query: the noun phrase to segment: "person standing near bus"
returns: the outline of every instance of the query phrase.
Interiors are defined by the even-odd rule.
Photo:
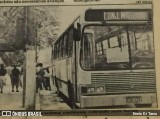
[[[5,76],[7,72],[4,66],[4,64],[1,64],[0,67],[1,65],[0,74],[0,83],[1,93],[3,93],[3,86],[6,82],[5,81]]]
[[[47,91],[49,87],[49,91],[50,89],[51,91],[50,80],[49,68],[47,68],[43,71],[45,72],[44,76],[45,80],[45,88]]]
[[[38,93],[38,91],[39,87],[41,91],[43,88],[42,87],[42,83],[45,89],[44,75],[45,73],[43,68],[43,64],[42,63],[38,63],[36,67],[36,76],[37,74],[36,79],[36,93]]]
[[[14,92],[14,86],[16,86],[16,92],[19,92],[18,87],[19,87],[19,83],[20,73],[19,69],[17,69],[17,68],[14,64],[14,68],[12,70],[11,80],[12,86],[12,92]]]

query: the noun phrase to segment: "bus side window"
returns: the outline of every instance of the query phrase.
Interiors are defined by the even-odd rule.
[[[64,38],[63,35],[60,39],[60,58],[64,57],[63,56],[63,46],[64,42]]]
[[[53,55],[54,57],[52,58],[57,59],[57,42],[54,46]]]
[[[68,48],[67,50],[68,46],[67,44],[68,40],[68,32],[66,32],[64,36],[64,40],[63,49],[63,57],[67,56]]]
[[[73,42],[73,29],[72,27],[69,31],[68,38],[68,43],[67,41],[68,50],[67,48],[68,52],[69,53],[67,53],[69,57],[72,56]]]
[[[60,58],[60,40],[58,40],[57,45],[57,58]]]

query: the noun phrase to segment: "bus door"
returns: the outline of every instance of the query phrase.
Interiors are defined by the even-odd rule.
[[[85,34],[84,32],[83,39],[81,46],[82,47],[81,50],[82,48],[81,56],[82,60],[81,65],[86,67],[86,69],[91,69],[89,68],[93,67],[95,60],[95,51],[93,37],[93,33],[86,32]]]
[[[75,105],[73,104],[75,104],[76,96],[76,82],[77,84],[76,77],[76,42],[75,42],[73,37],[74,27],[72,26],[68,31],[68,35],[67,50],[68,54],[67,54],[68,56],[66,62],[67,67],[67,71],[68,87],[68,94],[69,102],[71,105],[73,109]]]

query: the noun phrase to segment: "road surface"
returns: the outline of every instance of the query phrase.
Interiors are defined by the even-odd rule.
[[[59,97],[57,95],[55,92],[56,92],[56,88],[52,85],[52,90],[50,91],[45,90],[41,90],[37,95],[36,93],[36,110],[67,110],[71,108]],[[17,92],[15,91],[17,90],[13,90],[16,92],[13,92],[12,91],[11,82],[9,77],[7,75],[6,85],[4,86],[3,93],[0,93],[0,110],[24,110],[26,109],[22,107],[22,92],[23,88],[21,87],[19,87],[19,92]]]

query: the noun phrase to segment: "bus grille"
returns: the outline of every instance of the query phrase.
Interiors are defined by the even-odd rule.
[[[148,92],[155,92],[156,88],[155,74],[154,71],[148,71],[146,72],[124,72],[106,73],[92,73],[91,76],[91,83],[96,85],[101,84],[105,84],[106,89],[106,93],[127,93]]]

